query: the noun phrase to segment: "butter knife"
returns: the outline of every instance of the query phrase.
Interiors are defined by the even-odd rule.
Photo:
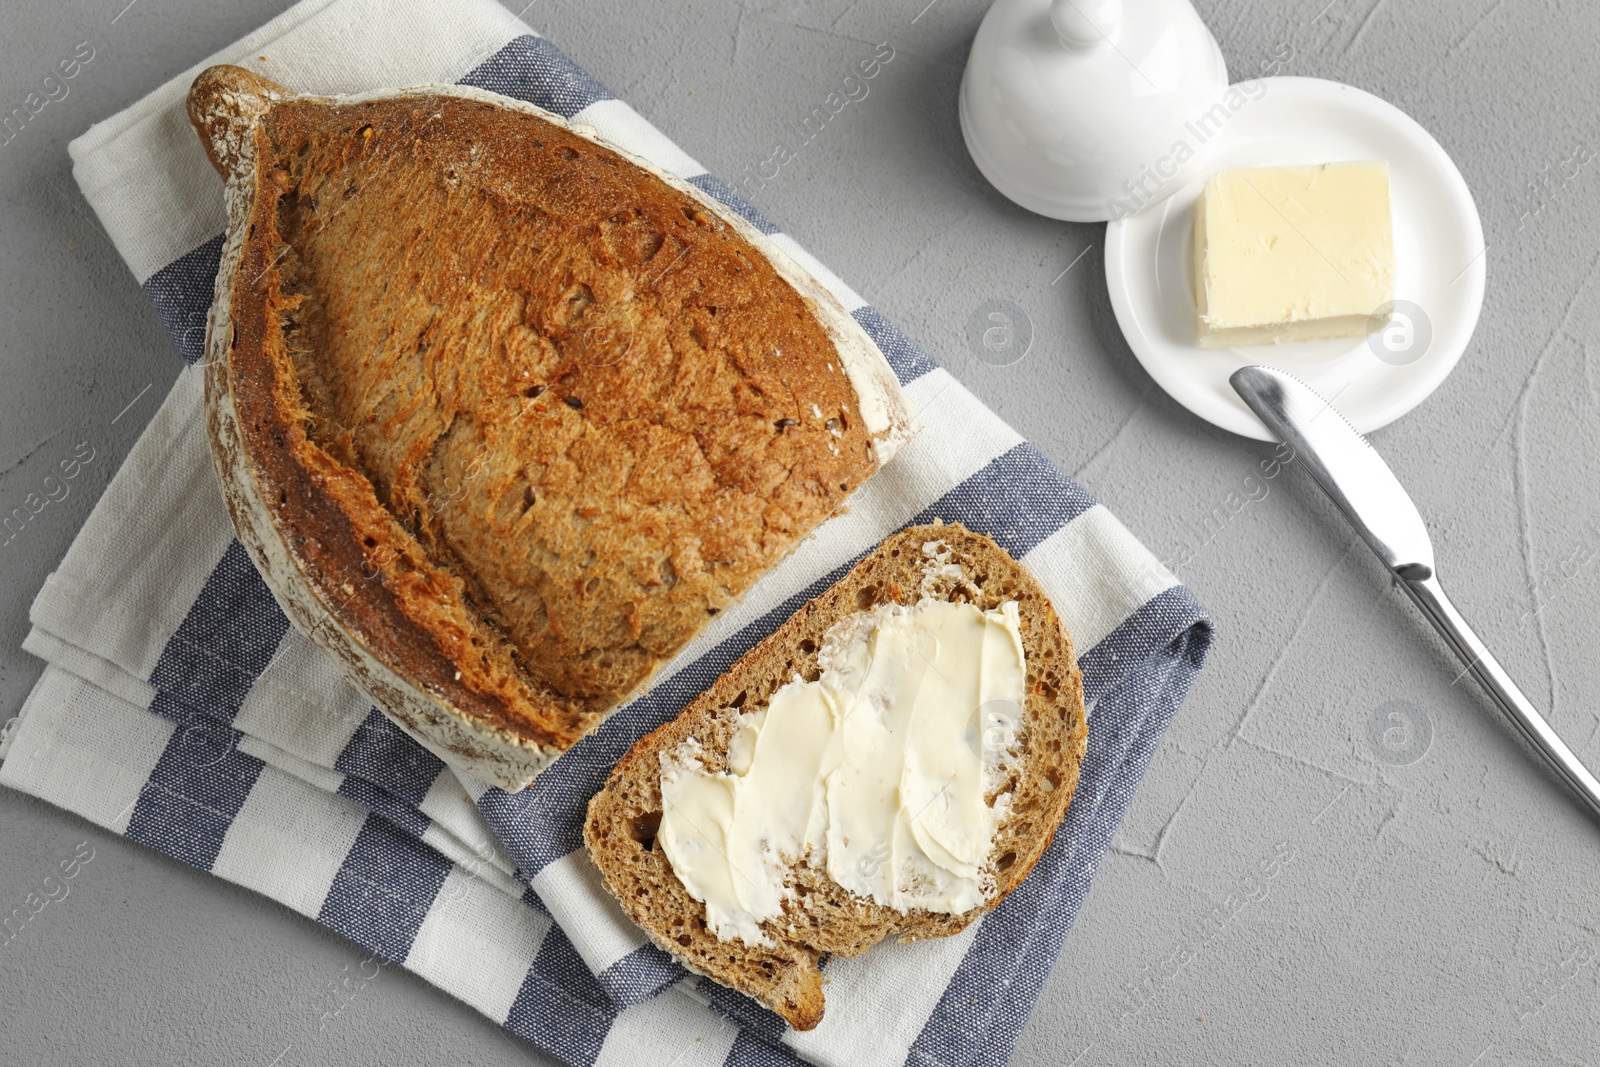
[[[1378,453],[1332,406],[1294,376],[1267,366],[1248,366],[1229,377],[1234,389],[1267,427],[1293,449],[1298,459],[1436,628],[1508,720],[1599,819],[1600,783],[1528,700],[1447,597],[1437,577],[1433,547],[1423,519],[1406,491]]]

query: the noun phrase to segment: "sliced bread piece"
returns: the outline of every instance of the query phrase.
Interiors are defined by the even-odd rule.
[[[797,1030],[813,1029],[823,1016],[821,963],[827,955],[856,956],[886,937],[914,940],[955,934],[1006,896],[1028,874],[1053,839],[1075,789],[1088,734],[1080,678],[1069,634],[1036,579],[992,540],[955,524],[911,527],[890,537],[830,589],[810,602],[735,664],[676,718],[634,744],[590,803],[584,832],[587,849],[609,890],[654,942],[689,968],[767,1004]],[[676,875],[660,840],[663,768],[686,743],[709,774],[727,771],[729,747],[742,717],[764,709],[776,691],[797,676],[815,680],[826,633],[847,617],[890,603],[912,606],[925,597],[996,611],[1007,601],[1018,602],[1026,667],[1026,698],[1005,778],[985,798],[990,805],[1009,793],[1009,808],[996,829],[988,866],[995,891],[984,903],[960,914],[897,910],[843,889],[814,860],[790,866],[782,915],[759,926],[770,946],[720,938],[707,923],[707,909]]]
[[[228,222],[206,342],[206,407],[215,468],[240,539],[293,624],[337,659],[385,712],[440,757],[506,789],[518,789],[632,693],[885,462],[912,426],[892,371],[870,337],[826,289],[745,220],[699,188],[538,107],[469,87],[425,86],[345,97],[303,96],[236,66],[216,66],[195,78],[188,115],[226,187]]]

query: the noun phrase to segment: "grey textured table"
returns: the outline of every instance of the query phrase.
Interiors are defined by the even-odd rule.
[[[965,154],[955,120],[956,88],[984,0],[676,0],[663,4],[535,0],[524,16],[718,174],[738,176],[881,41],[895,49],[881,75],[753,198],[1063,467],[1078,476],[1195,589],[1220,624],[1211,663],[1166,740],[1020,1042],[1016,1064],[1395,1062],[1457,1066],[1600,1063],[1600,830],[1526,757],[1413,611],[1298,470],[1262,477],[1267,448],[1212,430],[1163,395],[1132,359],[1111,315],[1102,270],[1103,228],[1029,216],[986,187]],[[1199,6],[1239,79],[1291,44],[1287,73],[1343,80],[1391,100],[1431,130],[1461,166],[1484,218],[1489,286],[1483,318],[1461,366],[1430,401],[1374,439],[1430,517],[1446,581],[1486,639],[1584,758],[1600,764],[1600,658],[1593,649],[1600,579],[1600,176],[1590,173],[1600,89],[1592,67],[1600,26],[1588,3],[1421,0],[1204,0]],[[389,969],[323,1031],[316,998],[361,952],[289,911],[8,790],[0,793],[0,911],[9,912],[85,840],[96,850],[66,897],[0,947],[0,1059],[9,1064],[543,1063],[487,1020],[401,971]],[[94,58],[0,153],[0,368],[0,513],[8,513],[85,439],[95,458],[0,554],[0,719],[15,712],[42,666],[19,650],[29,603],[178,370],[167,336],[73,185],[64,145],[74,134],[277,13],[273,1],[73,0],[5,9],[0,107],[9,111],[86,40]],[[1029,355],[1007,368],[983,362],[966,341],[970,318],[997,299],[1022,309],[1032,333]],[[1262,892],[1244,879],[1274,856],[1277,873]]]

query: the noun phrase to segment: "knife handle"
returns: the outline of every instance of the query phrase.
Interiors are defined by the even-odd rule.
[[[1563,741],[1543,716],[1527,699],[1450,601],[1434,575],[1420,580],[1402,580],[1402,585],[1509,721],[1584,802],[1595,817],[1600,820],[1600,783]]]

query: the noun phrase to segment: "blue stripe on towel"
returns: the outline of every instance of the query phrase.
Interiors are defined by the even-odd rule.
[[[1086,699],[1097,700],[1109,684],[1133,665],[1141,664],[1163,650],[1155,646],[1163,634],[1169,634],[1186,622],[1203,618],[1203,610],[1186,586],[1174,586],[1155,596],[1127,618],[1109,635],[1093,648],[1079,653],[1079,668],[1082,673]],[[1212,638],[1211,624],[1208,620],[1191,629],[1185,628],[1174,640],[1183,644],[1182,654],[1196,671],[1208,652]]]
[[[597,976],[612,1001],[619,1007],[626,1007],[649,999],[684,978],[688,972],[666,953],[652,944],[646,944],[616,961]]]
[[[153,669],[150,681],[160,695],[149,710],[186,724],[197,713],[224,725],[231,722],[288,631],[288,622],[239,542],[232,540]],[[432,821],[416,809],[446,765],[373,707],[335,761],[335,768],[347,776],[337,791],[389,819],[406,832],[420,837]]]
[[[386,960],[405,961],[417,934],[453,865],[429,845],[409,836],[384,817],[369,814],[336,875],[317,917],[320,922]]]
[[[221,232],[153,274],[142,286],[186,364],[195,364],[203,358],[208,311],[212,303],[224,237]]]
[[[855,310],[852,315],[882,352],[903,386],[937,368],[937,364],[918,346],[874,308],[864,306]]]
[[[338,794],[354,801],[372,813],[381,816],[412,837],[421,838],[432,824],[432,819],[408,802],[359,777],[345,776],[337,790]]]
[[[613,1013],[614,1009],[609,997],[560,927],[553,925],[543,941],[530,971],[553,987],[562,989],[569,999],[608,1014]]]
[[[748,1030],[741,1029],[722,1067],[801,1067],[805,1062],[791,1049],[781,1044],[758,1037]],[[706,984],[702,984],[702,989],[706,989]]]
[[[211,870],[229,829],[264,767],[263,762],[236,749],[242,735],[175,701],[170,695],[158,692],[150,710],[173,721],[176,726],[134,806],[125,836],[201,870]]]
[[[335,761],[335,768],[347,775],[355,776],[380,787],[386,792],[412,805],[420,804],[445,767],[444,762],[405,733],[374,706],[369,712]]]
[[[201,868],[210,869],[232,822],[260,772],[262,762],[235,749],[243,734],[228,728],[288,631],[288,622],[239,541],[233,539],[213,569],[177,630],[167,642],[149,679],[156,692],[149,710],[178,725],[131,817],[128,836]],[[404,802],[347,778],[338,791],[420,835],[431,820]]]
[[[1056,468],[1031,445],[1024,442],[1003,453],[918,515],[910,525],[932,522],[935,518],[960,522],[968,528],[987,535],[1016,558],[1022,558],[1037,545],[1094,505],[1094,498]]]
[[[232,540],[180,625],[163,650],[149,680],[154,688],[171,694],[191,708],[202,709],[222,722],[231,721],[262,671],[266,668],[287,630],[289,623],[238,540]]]
[[[514,39],[488,60],[463,77],[458,84],[479,88],[527,102],[569,119],[595,102],[615,98],[607,89],[546,39],[526,35]]]
[[[545,937],[535,961],[528,972],[503,1025],[544,1051],[578,1067],[589,1067],[597,1058],[616,1013],[606,994],[561,929],[553,924]]]
[[[688,181],[742,217],[760,232],[767,235],[780,232],[778,227],[722,180],[711,174],[706,173],[689,178]]]

